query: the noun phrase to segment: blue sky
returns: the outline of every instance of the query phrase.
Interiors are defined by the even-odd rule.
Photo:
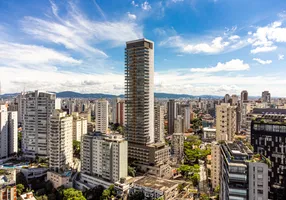
[[[241,90],[247,89],[251,96],[260,95],[263,90],[269,90],[273,96],[286,97],[286,57],[286,0],[167,0],[163,1],[127,0],[0,0],[0,78],[2,85],[2,93],[19,92],[24,89],[29,90],[38,89],[52,91],[61,91],[70,90],[85,93],[99,93],[120,94],[124,93],[124,46],[126,41],[145,37],[155,42],[155,92],[194,94],[195,95],[208,94],[223,95],[227,93],[232,94],[239,94]]]

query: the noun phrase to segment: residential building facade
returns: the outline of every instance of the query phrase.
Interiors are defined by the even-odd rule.
[[[68,116],[67,113],[60,110],[54,110],[54,111],[50,119],[49,128],[49,168],[52,170],[57,171],[61,169],[68,169],[73,163],[73,139],[72,135],[73,125],[73,118],[72,116]]]
[[[107,100],[103,99],[99,99],[101,100],[96,101],[96,129],[95,129],[97,132],[106,133],[108,132],[108,124],[109,122],[108,117],[109,119],[108,104],[109,104]]]
[[[23,148],[24,156],[29,157],[36,157],[36,155],[43,157],[47,157],[49,153],[48,150],[48,141],[49,123],[50,117],[52,113],[55,108],[56,95],[52,93],[44,92],[36,90],[35,92],[30,92],[25,95],[24,115],[23,126]]]

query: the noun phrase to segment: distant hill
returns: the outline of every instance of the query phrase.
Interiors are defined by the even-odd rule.
[[[94,93],[84,94],[76,92],[70,91],[62,91],[64,92],[60,92],[56,93],[57,97],[60,98],[110,98],[119,97],[123,98],[125,96],[123,95],[114,95],[110,94]],[[179,94],[161,93],[154,93],[155,98],[166,98],[170,99],[189,98],[199,98],[197,97],[206,98],[223,98],[219,96],[206,95],[196,96],[184,94]],[[20,93],[11,93],[9,94],[5,94],[0,96],[0,98],[8,98],[17,96]]]

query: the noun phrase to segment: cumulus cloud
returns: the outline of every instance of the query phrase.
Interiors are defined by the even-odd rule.
[[[257,58],[253,58],[253,60],[258,62],[259,63],[263,65],[270,64],[272,63],[272,60],[264,60]]]
[[[284,60],[284,55],[283,54],[279,54],[278,56],[278,60]]]
[[[152,10],[150,9],[152,8],[148,1],[146,1],[141,4],[141,8],[146,11]]]
[[[286,28],[282,27],[282,22],[280,21],[276,21],[264,27],[258,27],[255,33],[250,34],[252,37],[248,39],[248,42],[252,44],[253,48],[251,51],[252,55],[253,54],[273,51],[277,49],[277,46],[274,44],[277,43],[286,42]]]
[[[211,73],[223,71],[240,71],[249,70],[250,66],[242,61],[244,60],[234,59],[225,63],[223,63],[219,62],[215,67],[201,68],[193,68],[192,67],[191,72],[198,72]]]

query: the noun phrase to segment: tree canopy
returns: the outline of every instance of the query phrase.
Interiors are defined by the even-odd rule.
[[[82,192],[73,188],[69,188],[67,189],[63,189],[62,192],[62,199],[65,200],[85,200],[87,199],[83,196]]]

